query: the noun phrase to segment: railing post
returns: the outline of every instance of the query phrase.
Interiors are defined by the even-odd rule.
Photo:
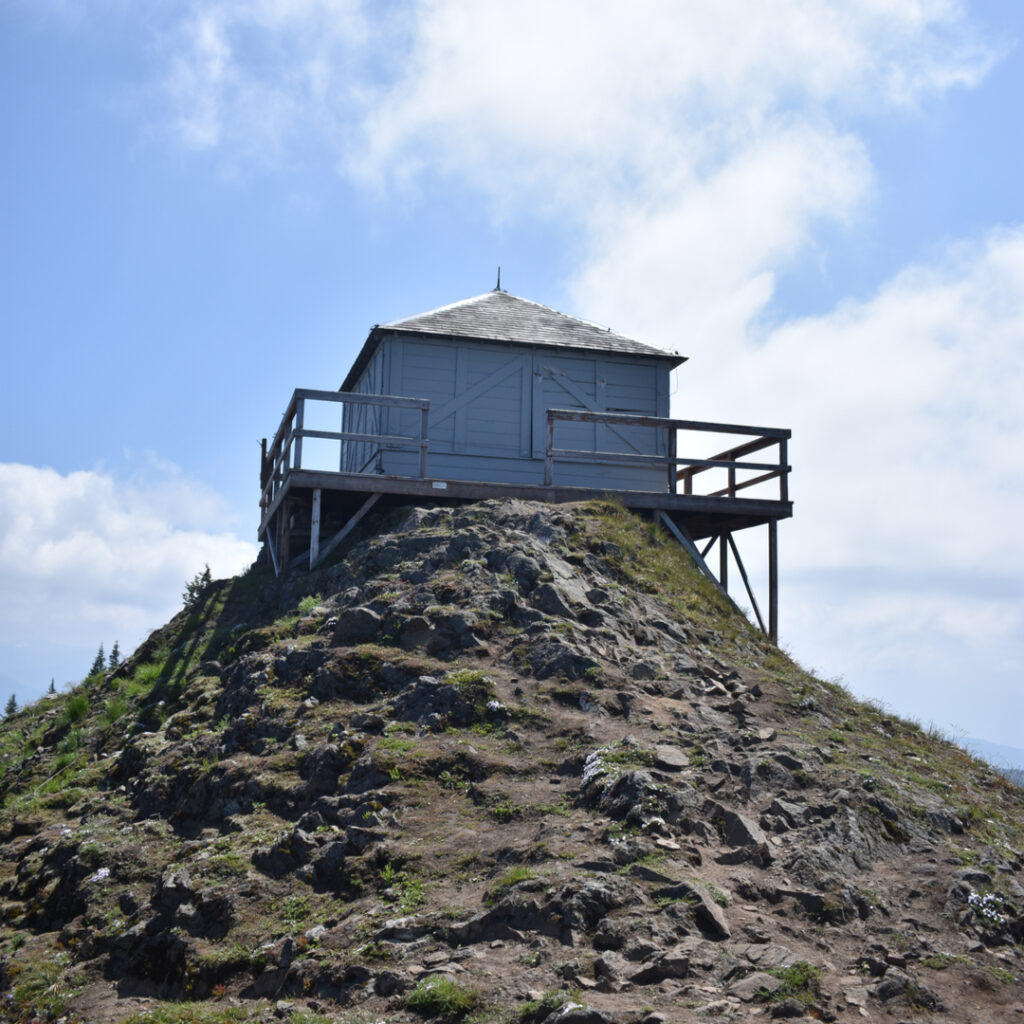
[[[552,410],[549,409],[547,413],[547,443],[544,474],[544,486],[551,487],[553,482],[553,458],[554,436],[554,416]]]
[[[727,471],[728,475],[728,489],[730,498],[735,498],[736,478],[736,471],[735,466],[730,466]]]
[[[295,418],[295,430],[297,434],[294,447],[294,465],[296,469],[301,468],[303,438],[301,433],[304,422],[304,412],[305,398],[301,398],[297,399]]]
[[[427,459],[429,427],[429,403],[421,410],[419,474],[420,478],[425,478],[427,474]]]

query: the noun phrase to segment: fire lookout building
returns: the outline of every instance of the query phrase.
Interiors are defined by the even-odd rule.
[[[670,375],[685,359],[499,289],[372,329],[338,391],[296,389],[271,445],[263,444],[259,532],[278,574],[301,562],[315,567],[376,503],[513,497],[562,502],[614,494],[625,506],[650,513],[696,556],[699,564],[714,578],[703,558],[717,542],[719,549],[717,583],[727,590],[730,550],[762,629],[777,639],[777,522],[793,514],[788,495],[787,430],[669,418]],[[768,623],[764,623],[732,534],[754,526],[768,526]],[[696,454],[725,444],[725,448],[710,455]],[[719,436],[709,447],[707,434]]]

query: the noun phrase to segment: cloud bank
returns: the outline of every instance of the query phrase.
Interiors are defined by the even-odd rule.
[[[234,575],[253,561],[257,548],[224,529],[233,519],[218,496],[164,464],[134,482],[125,482],[104,471],[80,471],[63,475],[51,469],[3,462],[0,466],[0,644],[5,663],[0,671],[9,685],[16,679],[37,696],[53,676],[60,682],[82,678],[99,643],[109,647],[116,638],[125,652],[181,607],[177,599],[185,582],[208,563],[215,578]],[[19,678],[21,665],[38,662],[43,649],[52,657],[52,669],[46,679]]]

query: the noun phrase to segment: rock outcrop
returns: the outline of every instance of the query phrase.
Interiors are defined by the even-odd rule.
[[[327,568],[280,583],[258,566],[240,579],[214,584],[112,674],[12,715],[1,724],[0,1019],[89,1021],[183,1020],[205,1000],[203,1020],[394,1021],[433,1018],[602,1024],[788,1017],[1008,1021],[1022,1002],[1022,792],[955,746],[805,673],[748,624],[668,536],[608,503],[555,507],[509,501],[395,512]]]

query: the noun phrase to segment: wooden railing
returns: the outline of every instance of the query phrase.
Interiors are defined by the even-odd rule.
[[[427,468],[429,400],[396,396],[304,389],[295,389],[282,419],[281,424],[262,460],[260,508],[264,514],[276,497],[290,470],[302,468],[303,438],[339,441],[339,469],[346,443],[364,443],[374,445],[378,451],[385,447],[414,448],[419,450],[418,477],[425,477]],[[309,429],[304,426],[307,401],[326,402],[342,405],[379,406],[388,408],[420,410],[419,433],[411,435]]]
[[[545,486],[553,486],[554,465],[556,458],[584,460],[591,464],[632,466],[649,465],[665,467],[667,492],[676,494],[678,481],[683,481],[683,494],[693,494],[694,476],[709,470],[725,470],[727,482],[725,487],[707,493],[703,496],[735,498],[739,491],[775,479],[779,480],[778,501],[788,501],[788,441],[792,433],[789,429],[767,428],[628,414],[602,413],[579,410],[549,409],[547,413],[548,431],[544,475]],[[555,448],[555,423],[559,421],[605,424],[611,427],[644,427],[666,431],[665,455]],[[677,454],[679,430],[728,435],[751,435],[755,439],[734,446],[707,458],[684,457]],[[741,461],[742,457],[778,445],[778,461],[773,463]],[[752,477],[737,477],[748,472],[757,473]]]

